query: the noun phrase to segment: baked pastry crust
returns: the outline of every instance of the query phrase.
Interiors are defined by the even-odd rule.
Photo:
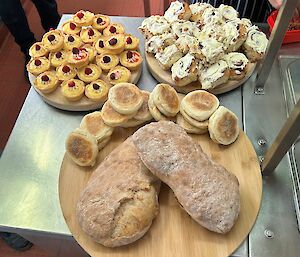
[[[78,35],[74,34],[75,35],[64,35],[64,47],[62,47],[66,50],[71,50],[75,47],[76,48],[78,48],[83,44],[81,39]]]
[[[29,61],[27,65],[26,64],[27,71],[36,76],[50,69],[50,61],[45,57],[39,57],[37,58],[33,58]]]
[[[77,69],[72,66],[68,64],[63,64],[56,68],[56,74],[60,81],[63,81],[73,79],[77,74]]]
[[[158,108],[156,107],[154,102],[153,99],[153,95],[154,94],[150,93],[148,103],[148,107],[151,114],[156,121],[162,121],[162,120],[166,121],[173,120],[173,118],[172,117],[168,117],[164,115],[164,114],[160,112]]]
[[[119,34],[124,34],[125,32],[125,30],[122,24],[116,23],[112,23],[108,25],[103,31],[103,35],[105,36],[109,36]]]
[[[103,101],[103,102],[107,100],[108,93],[109,89],[109,87],[105,81],[99,79],[97,80],[96,80],[85,86],[85,95],[90,99],[93,101],[97,101],[98,102]]]
[[[77,25],[82,27],[83,26],[88,26],[92,25],[93,21],[94,15],[92,12],[80,10],[75,14],[74,14],[72,18],[73,22],[77,24]]]
[[[125,38],[123,34],[115,34],[117,35],[108,36],[105,41],[105,48],[109,53],[118,54],[119,54],[124,51],[125,47]]]
[[[183,117],[181,113],[178,113],[176,117],[176,123],[181,127],[188,133],[197,134],[204,134],[208,132],[208,128],[204,129],[196,127],[191,124]]]
[[[122,66],[117,66],[112,69],[111,69],[107,75],[107,77],[110,83],[114,85],[123,82],[129,82],[130,80],[131,74],[130,70]]]
[[[77,68],[83,67],[89,63],[89,52],[84,48],[71,48],[73,49],[69,52],[68,63],[72,65]]]
[[[120,62],[122,65],[130,70],[138,70],[142,63],[142,57],[138,51],[130,50],[126,51],[124,51],[120,56]]]
[[[84,43],[88,44],[92,44],[100,38],[101,34],[99,31],[93,28],[89,27],[85,27],[84,29],[83,27],[80,33],[80,37]]]
[[[63,64],[67,63],[68,53],[66,51],[62,50],[61,50],[57,52],[50,53],[49,58],[51,66],[56,67],[57,67]]]
[[[208,120],[202,121],[198,121],[195,119],[194,119],[188,115],[185,111],[185,109],[184,111],[181,105],[180,110],[180,112],[183,117],[187,122],[193,126],[198,128],[202,130],[206,130],[207,132],[208,128],[208,122],[209,124]]]
[[[117,55],[109,54],[101,54],[96,57],[96,61],[97,65],[101,67],[101,69],[105,72],[107,72],[118,65],[119,63],[119,57]]]
[[[30,47],[29,51],[29,55],[34,58],[40,57],[47,56],[49,52],[43,45],[42,42],[37,42],[35,43]]]
[[[86,44],[80,47],[86,49],[89,54],[89,62],[93,62],[97,54],[97,52],[95,48],[89,44]]]
[[[48,94],[56,90],[59,81],[55,74],[55,71],[48,71],[41,73],[36,79],[34,83],[36,88],[40,91],[45,94]]]
[[[88,64],[88,65],[83,67],[79,69],[78,68],[77,76],[83,81],[87,83],[89,83],[96,80],[101,76],[102,72],[101,68],[95,64]]]
[[[145,122],[153,119],[153,118],[150,112],[148,104],[149,99],[150,95],[151,94],[147,91],[141,90],[142,95],[143,99],[143,101],[142,105],[134,117],[134,119],[138,120],[139,121]]]
[[[103,31],[110,23],[110,18],[108,16],[100,14],[96,14],[98,15],[94,15],[92,26],[94,28],[100,31]]]
[[[136,37],[133,36],[129,34],[126,34],[125,37],[125,50],[136,50],[138,48],[140,40]]]
[[[63,81],[61,85],[61,92],[64,97],[68,100],[73,102],[76,101],[80,100],[83,97],[85,88],[84,86],[84,82],[80,81],[82,80],[75,79],[71,79],[69,80]]]
[[[62,26],[62,31],[66,34],[72,35],[77,34],[79,34],[81,30],[81,26],[80,26],[75,23],[71,21],[69,21],[65,22]]]
[[[130,115],[134,114],[135,115],[143,104],[143,98],[142,94],[137,86],[131,83],[119,83],[110,89],[108,94],[108,98],[112,107],[114,108],[114,110],[121,114]]]
[[[45,48],[50,52],[56,52],[62,49],[64,45],[64,39],[61,31],[59,30],[51,30],[43,35],[42,42]]]

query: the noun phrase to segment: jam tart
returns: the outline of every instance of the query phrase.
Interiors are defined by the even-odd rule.
[[[78,68],[82,67],[88,64],[89,60],[89,52],[84,48],[78,48],[74,47],[69,53],[68,60],[69,63],[75,67]]]
[[[103,30],[103,34],[104,36],[108,36],[118,34],[123,34],[125,33],[125,29],[124,29],[123,25],[115,23],[112,23],[110,24]]]
[[[93,45],[96,50],[98,54],[106,53],[108,52],[105,46],[106,37],[101,36],[97,41],[95,41]]]
[[[35,87],[40,91],[45,94],[51,93],[52,92],[57,88],[59,80],[58,79],[55,73],[55,71],[48,71],[41,73],[36,79],[34,83],[35,83]]]
[[[74,23],[78,25],[79,26],[88,26],[92,25],[93,21],[94,15],[92,12],[80,10],[75,14],[74,14],[72,19]]]
[[[34,58],[39,57],[47,56],[49,52],[43,45],[42,42],[38,42],[34,43],[30,48],[29,51],[29,55]]]
[[[83,28],[80,33],[80,36],[83,42],[85,43],[92,44],[100,38],[101,34],[99,31],[90,27],[86,27],[88,28]]]
[[[124,67],[120,66],[117,66],[115,67],[109,71],[107,77],[110,83],[114,85],[123,82],[129,82],[130,80],[131,73],[130,70]]]
[[[119,57],[117,55],[109,54],[101,54],[96,57],[96,62],[99,67],[105,72],[107,72],[111,69],[118,65],[119,61]]]
[[[79,78],[81,80],[87,83],[89,83],[93,81],[98,79],[101,76],[102,72],[101,68],[99,67],[95,64],[90,64],[86,66],[79,69],[77,73],[77,75]]]
[[[102,80],[98,79],[100,80],[96,80],[85,86],[85,95],[90,99],[94,101],[106,101],[107,99],[109,88],[108,84]]]
[[[45,48],[51,52],[55,52],[61,50],[63,47],[64,43],[64,39],[62,34],[61,31],[57,30],[52,30],[46,33],[45,33],[42,39],[42,42]]]
[[[131,70],[137,70],[140,66],[142,62],[142,58],[139,52],[130,50],[126,51],[124,51],[120,56],[120,63],[125,67]]]
[[[66,34],[72,35],[77,34],[79,34],[81,30],[81,26],[79,26],[75,23],[71,21],[69,21],[65,22],[62,26],[62,31]]]
[[[64,38],[64,49],[69,50],[73,50],[71,49],[75,47],[78,48],[82,45],[82,41],[80,37],[77,35],[65,35]]]
[[[89,54],[89,62],[93,62],[97,54],[97,52],[94,47],[89,44],[86,44],[81,47],[82,48],[86,49]]]
[[[119,34],[117,35],[113,35],[108,37],[104,43],[105,43],[105,46],[106,50],[110,52],[110,53],[119,54],[124,51],[125,47],[125,38],[123,34]]]
[[[103,31],[110,23],[110,19],[109,17],[105,15],[98,14],[94,16],[93,20],[92,27],[100,31]]]
[[[68,64],[64,64],[56,68],[56,74],[59,80],[62,81],[73,79],[77,74],[77,73],[76,69],[72,66]]]
[[[131,35],[127,34],[126,36],[125,34],[125,50],[136,50],[138,48],[139,44],[139,39]]]
[[[27,67],[27,71],[34,75],[38,75],[50,69],[50,61],[45,57],[39,57],[37,58],[32,58],[28,63],[26,67]]]
[[[51,66],[56,67],[60,66],[61,65],[66,63],[67,62],[68,54],[66,51],[62,50],[58,51],[54,53],[50,53],[49,58]]]
[[[62,94],[67,100],[72,101],[76,101],[80,100],[83,96],[84,95],[85,87],[84,82],[80,81],[82,80],[74,79],[69,79],[71,80],[64,81],[61,86],[61,90]]]

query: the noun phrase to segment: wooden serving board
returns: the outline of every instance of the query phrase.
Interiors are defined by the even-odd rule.
[[[156,59],[152,53],[149,53],[145,52],[145,60],[147,64],[149,70],[154,78],[161,83],[165,83],[170,85],[174,87],[176,90],[178,92],[186,94],[195,90],[197,90],[201,89],[201,83],[198,81],[193,82],[183,87],[179,87],[175,85],[174,81],[172,80],[171,73],[170,71],[163,70],[160,66],[158,61]],[[210,92],[216,95],[225,93],[230,91],[240,86],[245,83],[252,74],[256,66],[256,63],[250,63],[249,66],[248,70],[245,76],[242,80],[230,80],[226,83],[220,85],[212,89],[208,90]]]
[[[45,102],[59,109],[70,111],[88,111],[98,109],[102,106],[107,99],[105,99],[105,101],[96,102],[89,99],[84,95],[79,101],[74,101],[76,102],[68,101],[61,93],[61,89],[59,85],[56,90],[53,92],[49,94],[45,94],[36,88],[34,82],[36,78],[35,76],[29,73],[28,72],[30,82],[31,84],[37,92],[42,98]],[[135,71],[131,71],[131,74],[130,83],[136,84],[138,81],[141,75],[142,71],[142,65],[139,69]],[[105,81],[108,85],[112,86],[107,80],[105,75],[103,73],[100,78],[101,79]]]
[[[255,151],[248,137],[241,131],[239,137],[236,142],[229,146],[221,146],[216,144],[209,138],[208,134],[204,135],[193,135],[192,137],[201,145],[203,149],[212,159],[221,164],[236,175],[240,183],[241,207],[239,218],[231,231],[224,235],[209,231],[198,224],[182,209],[169,188],[165,185],[162,186],[159,197],[160,211],[149,230],[144,237],[132,244],[126,246],[115,248],[107,248],[95,242],[81,230],[75,215],[75,208],[81,192],[85,187],[93,171],[99,164],[115,147],[121,143],[137,129],[133,128],[129,129],[117,128],[114,132],[112,139],[106,147],[99,153],[97,162],[95,168],[83,168],[72,162],[65,154],[61,167],[59,181],[59,193],[61,208],[67,224],[74,237],[87,253],[93,257],[156,257],[160,256],[167,257],[180,257],[184,256],[195,257],[227,257],[238,248],[250,231],[256,219],[260,207],[262,192],[262,180],[260,168]]]

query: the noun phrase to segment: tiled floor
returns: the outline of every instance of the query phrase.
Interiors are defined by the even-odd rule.
[[[0,152],[3,150],[28,92],[30,87],[27,83],[23,75],[24,61],[22,53],[19,51],[19,47],[15,44],[12,36],[8,33],[0,49],[0,135]],[[80,9],[87,9],[91,11],[110,15],[133,16],[144,16],[143,0],[96,0],[80,0],[76,1],[72,0],[66,0],[62,1],[58,1],[59,9],[59,13],[73,13]],[[27,252],[18,252],[11,249],[0,239],[0,257],[51,257],[35,246]],[[37,39],[40,39],[43,33],[44,33],[39,21],[39,17],[36,10],[30,0],[22,0],[29,22],[31,29],[35,34]],[[151,0],[151,14],[163,14],[163,0]],[[4,29],[0,30],[2,36]]]

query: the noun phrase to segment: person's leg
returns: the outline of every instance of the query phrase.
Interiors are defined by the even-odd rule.
[[[32,0],[32,1],[36,7],[40,16],[42,25],[45,30],[46,31],[47,31],[51,28],[56,28],[60,20],[60,16],[57,9],[57,5],[55,0]]]
[[[4,232],[0,232],[0,238],[2,238],[6,243],[8,245],[12,248],[18,251],[24,251],[30,249],[33,245],[31,242],[25,239],[17,234]]]
[[[22,52],[28,57],[28,51],[31,45],[36,41],[34,35],[31,31],[29,27],[27,19],[23,8],[19,0],[0,0],[0,15],[2,20],[7,27],[10,32],[13,36],[16,42],[20,47]]]

